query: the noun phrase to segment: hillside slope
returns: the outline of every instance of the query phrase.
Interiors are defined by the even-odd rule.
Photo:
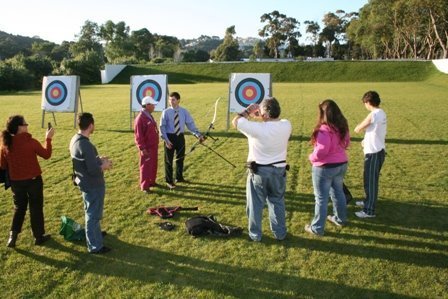
[[[271,73],[273,82],[395,82],[422,81],[426,80],[438,72],[431,61],[335,61],[331,62],[276,62],[220,63],[192,63],[149,65],[134,65],[128,66],[110,83],[119,84],[129,84],[131,75],[167,74],[169,83],[180,84],[215,82],[227,82],[231,73]]]

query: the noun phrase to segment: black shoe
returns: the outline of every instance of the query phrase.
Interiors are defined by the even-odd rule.
[[[106,231],[102,231],[101,233],[104,238],[107,234],[107,232]]]
[[[18,233],[13,231],[11,231],[10,234],[7,244],[7,247],[14,248],[16,246],[16,242],[18,235]]]
[[[112,250],[111,249],[111,248],[104,246],[100,249],[101,250],[89,252],[92,254],[104,254]]]
[[[42,236],[35,239],[35,245],[41,245],[47,241],[51,239],[51,235],[42,235]]]
[[[176,182],[177,183],[186,183],[190,182],[188,181],[183,178],[181,179],[176,179],[175,183]]]

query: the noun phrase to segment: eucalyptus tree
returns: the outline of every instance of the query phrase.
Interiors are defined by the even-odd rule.
[[[153,58],[167,58],[174,59],[179,56],[180,50],[180,42],[176,37],[164,35],[160,35],[154,34],[154,43],[151,51],[150,52]]]
[[[310,35],[310,36],[305,39],[307,39],[311,41],[313,45],[315,45],[319,42],[319,38],[320,26],[317,22],[313,21],[306,20],[304,23],[306,26],[306,33]]]
[[[91,51],[102,54],[103,50],[100,40],[99,27],[97,23],[87,20],[81,28],[81,30],[79,34],[75,36],[77,40],[75,43],[71,44],[70,50],[73,56],[77,56],[78,55],[86,52]]]
[[[265,43],[263,41],[259,40],[254,45],[253,50],[253,54],[255,57],[256,58],[262,58],[264,54]]]
[[[130,28],[122,21],[115,24],[115,23],[110,20],[105,23],[106,24],[101,25],[99,30],[99,34],[102,40],[105,44],[105,55],[109,63],[116,63],[123,62],[128,60],[132,57],[134,57],[134,47],[130,38],[129,34]]]
[[[223,41],[211,54],[212,59],[219,61],[236,61],[240,59],[240,53],[238,40],[234,36],[236,33],[234,24],[226,29],[225,36]]]
[[[419,59],[448,58],[448,0],[372,0],[360,10],[359,19],[355,22],[351,22],[347,30],[350,40],[360,45],[364,51],[370,54],[374,58],[382,57],[385,58],[410,58]]]
[[[79,35],[76,35],[77,39],[74,43],[70,44],[70,49],[71,57],[63,60],[60,67],[60,72],[65,75],[79,75],[81,78],[81,82],[86,83],[98,83],[100,80],[100,71],[104,64],[104,59],[103,48],[100,42],[99,27],[95,22],[86,21],[82,27]]]
[[[131,32],[130,39],[131,43],[134,48],[134,56],[137,60],[142,61],[148,61],[152,58],[150,55],[152,46],[154,42],[154,37],[148,29],[142,27],[142,29]]]
[[[259,36],[266,39],[266,46],[270,51],[270,55],[275,58],[279,58],[279,47],[286,45],[289,51],[292,52],[294,48],[298,45],[298,40],[301,35],[299,29],[300,23],[294,18],[288,17],[284,14],[280,13],[276,10],[272,11],[274,12],[264,14],[260,17],[260,21],[265,24],[262,29],[259,30]]]

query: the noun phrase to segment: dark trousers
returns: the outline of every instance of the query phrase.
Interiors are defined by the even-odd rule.
[[[42,177],[40,176],[33,179],[17,181],[11,181],[11,186],[13,194],[14,208],[14,213],[11,227],[11,231],[19,233],[21,232],[28,205],[30,209],[30,215],[31,227],[34,237],[38,238],[45,234],[44,224],[43,203],[43,184]]]
[[[375,214],[375,209],[378,196],[379,182],[379,178],[381,169],[385,159],[385,151],[384,149],[376,153],[370,154],[365,154],[364,167],[364,188],[366,197],[364,203],[364,211],[366,214],[373,215]]]
[[[177,135],[173,134],[167,134],[168,139],[173,145],[171,149],[168,149],[165,145],[165,178],[166,182],[172,184],[174,183],[173,176],[173,171],[174,155],[176,158],[176,180],[183,180],[183,171],[185,151],[185,139],[184,134]]]

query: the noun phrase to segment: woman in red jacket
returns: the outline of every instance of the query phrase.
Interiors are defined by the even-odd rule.
[[[43,208],[43,183],[41,175],[42,171],[38,162],[37,156],[47,159],[51,158],[52,150],[51,140],[54,134],[54,129],[52,128],[46,131],[46,145],[44,147],[28,133],[28,125],[22,115],[16,115],[9,117],[6,125],[6,129],[1,132],[1,145],[0,168],[7,169],[9,176],[13,194],[14,208],[14,212],[10,234],[7,244],[8,247],[15,247],[18,234],[21,232],[28,205],[30,209],[30,218],[32,231],[35,239],[35,245],[40,245],[50,239],[50,235],[45,235]]]

